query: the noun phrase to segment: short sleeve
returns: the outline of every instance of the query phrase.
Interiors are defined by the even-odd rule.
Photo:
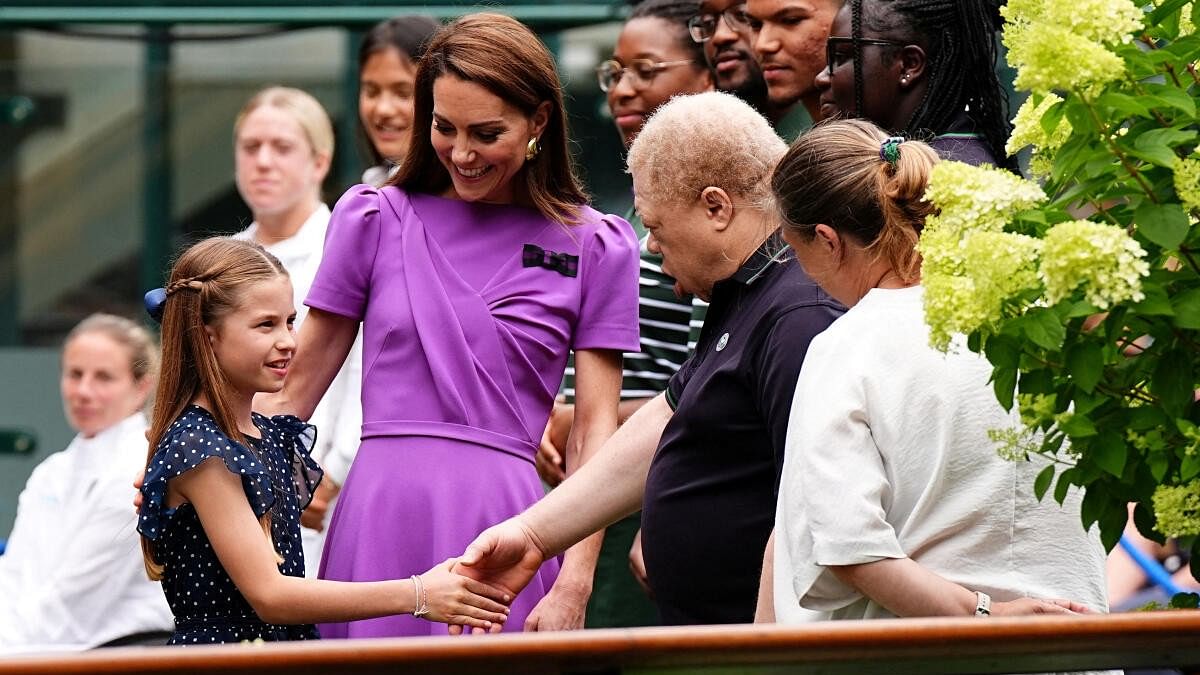
[[[312,457],[312,450],[316,444],[317,428],[291,415],[280,415],[270,418],[271,423],[281,434],[285,456],[289,458],[291,466],[291,475],[299,509],[304,510],[311,501],[314,493],[323,476],[323,471]]]
[[[612,349],[627,352],[640,352],[638,317],[639,245],[632,228],[626,220],[608,214],[602,217],[595,231],[583,248],[581,270],[581,305],[572,348],[576,350],[593,349]]]
[[[378,190],[366,185],[357,185],[348,190],[339,200],[333,209],[326,235],[322,259],[305,302],[307,306],[361,321],[365,313],[374,262],[379,246],[381,226],[380,209],[381,196]]]
[[[168,482],[193,469],[209,458],[219,457],[230,471],[241,476],[244,491],[256,517],[260,517],[270,509],[275,499],[272,490],[267,468],[256,455],[221,432],[211,417],[193,408],[187,411],[174,422],[158,446],[148,465],[141,490],[143,503],[139,512],[138,531],[149,540],[156,540],[161,535],[164,527],[173,510],[165,507]]]
[[[814,339],[797,384],[787,432],[787,450],[780,488],[776,536],[793,563],[791,587],[802,607],[820,610],[838,610],[862,596],[823,569],[829,566],[864,564],[883,559],[906,557],[892,526],[888,521],[885,505],[891,498],[891,486],[869,425],[866,395],[859,378],[847,372],[847,354],[837,352],[835,336],[826,334]]]

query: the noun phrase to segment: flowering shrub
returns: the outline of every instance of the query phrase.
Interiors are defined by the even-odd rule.
[[[1017,70],[1016,85],[1031,94],[1016,116],[1008,151],[1032,150],[1031,172],[1037,184],[997,169],[942,163],[936,168],[926,197],[938,207],[921,238],[927,316],[934,345],[949,350],[954,333],[966,334],[966,347],[985,354],[993,366],[994,392],[1005,407],[1019,406],[1025,429],[993,431],[992,438],[1002,456],[1019,461],[1037,453],[1055,460],[1035,479],[1035,493],[1064,499],[1072,484],[1086,489],[1081,511],[1085,527],[1097,524],[1109,549],[1122,535],[1131,502],[1139,531],[1155,540],[1174,537],[1192,551],[1192,572],[1200,577],[1200,408],[1196,402],[1200,371],[1200,131],[1197,114],[1200,3],[1167,0],[1010,0],[1003,10],[1009,61]]]

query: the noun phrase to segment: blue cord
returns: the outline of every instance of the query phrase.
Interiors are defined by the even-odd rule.
[[[1127,537],[1121,536],[1120,545],[1124,550],[1142,569],[1151,581],[1165,590],[1169,596],[1184,592],[1172,579],[1170,574],[1163,566],[1140,550],[1127,538]]]

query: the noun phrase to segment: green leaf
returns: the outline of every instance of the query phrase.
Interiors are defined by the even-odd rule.
[[[1045,111],[1040,121],[1040,128],[1048,135],[1053,135],[1057,129],[1065,115],[1066,110],[1065,106],[1061,101],[1053,105]]]
[[[1180,349],[1174,349],[1161,357],[1153,372],[1150,384],[1150,391],[1160,399],[1161,406],[1171,417],[1184,417],[1187,409],[1193,401],[1194,393],[1194,385],[1191,368],[1191,353]]]
[[[1074,475],[1075,469],[1073,468],[1065,471],[1059,475],[1054,492],[1054,498],[1059,505],[1063,504],[1068,494],[1072,484],[1070,477]]]
[[[1177,294],[1171,301],[1174,312],[1174,323],[1177,327],[1187,329],[1200,329],[1200,289],[1193,289]]]
[[[1161,545],[1165,544],[1166,540],[1163,535],[1155,530],[1156,520],[1151,509],[1144,504],[1138,503],[1135,508],[1133,514],[1133,521],[1138,532],[1144,537]]]
[[[1067,368],[1076,385],[1085,391],[1091,393],[1102,376],[1104,364],[1103,354],[1100,346],[1092,342],[1084,342],[1074,345],[1067,353]]]
[[[1198,475],[1200,475],[1200,453],[1194,451],[1190,454],[1185,454],[1180,466],[1180,477],[1182,481],[1190,481]]]
[[[1073,439],[1092,437],[1097,435],[1098,431],[1090,419],[1083,415],[1071,414],[1061,421],[1058,426]]]
[[[1197,132],[1171,128],[1158,128],[1143,132],[1138,135],[1134,143],[1134,147],[1139,150],[1145,150],[1152,147],[1161,146],[1171,147],[1184,144],[1194,143],[1197,137]],[[1157,96],[1146,97],[1151,100],[1159,98],[1173,106],[1178,104],[1177,95],[1183,93],[1176,89],[1171,88],[1162,90]],[[1191,103],[1193,114],[1195,110],[1194,102]]]
[[[1155,452],[1146,457],[1146,461],[1156,482],[1161,483],[1165,477],[1169,466],[1168,460],[1164,454],[1160,452]]]
[[[1142,316],[1174,316],[1174,310],[1170,299],[1162,286],[1146,284],[1142,287],[1145,298],[1132,306],[1133,311]]]
[[[1090,529],[1093,523],[1098,522],[1105,511],[1108,497],[1106,487],[1103,483],[1094,483],[1086,487],[1080,508],[1082,521],[1085,529]]]
[[[1110,107],[1127,116],[1150,117],[1149,107],[1137,98],[1129,95],[1116,92],[1109,92],[1102,95],[1096,102],[1100,105]],[[1048,134],[1052,133],[1055,127],[1047,129],[1045,125],[1046,117],[1042,118],[1043,129]]]
[[[1101,469],[1118,478],[1122,477],[1127,457],[1127,445],[1121,437],[1112,433],[1106,433],[1098,436],[1091,444],[1091,455],[1093,460]]]
[[[1021,352],[1021,345],[1017,340],[1005,335],[990,336],[984,346],[984,351],[989,362],[995,367],[1018,368]]]
[[[1014,367],[1001,367],[997,366],[993,370],[992,378],[996,399],[1006,411],[1012,411],[1014,395],[1017,382],[1017,369]]]
[[[1200,594],[1193,592],[1181,592],[1172,596],[1169,605],[1170,609],[1195,609],[1200,608]]]
[[[1170,106],[1183,112],[1190,117],[1194,117],[1197,110],[1195,100],[1188,94],[1184,91],[1172,86],[1166,86],[1155,93],[1155,97],[1163,100]],[[1183,132],[1184,136],[1175,138],[1185,139],[1189,132]],[[1171,142],[1170,145],[1175,145],[1179,142],[1188,142],[1185,140],[1180,140],[1177,142]],[[1167,51],[1168,56],[1174,56],[1174,55]],[[1165,131],[1174,131],[1172,130],[1162,130]]]
[[[1022,326],[1025,336],[1037,345],[1054,352],[1059,349],[1065,336],[1065,328],[1055,313],[1045,308],[1039,308],[1029,311]]]
[[[1036,477],[1034,484],[1034,491],[1035,495],[1040,502],[1043,499],[1055,475],[1055,466],[1051,464],[1043,468]]]
[[[1191,0],[1167,0],[1152,11],[1147,20],[1147,24],[1152,26],[1161,22],[1169,14],[1178,10]]]
[[[1101,539],[1106,551],[1111,551],[1118,543],[1125,530],[1128,519],[1127,508],[1123,502],[1109,501],[1100,518],[1100,531]]]
[[[1135,213],[1134,219],[1139,232],[1152,242],[1166,249],[1174,250],[1183,242],[1187,235],[1190,224],[1188,217],[1180,204],[1156,204],[1147,201],[1140,206]]]

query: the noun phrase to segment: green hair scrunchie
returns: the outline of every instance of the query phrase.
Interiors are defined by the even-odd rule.
[[[907,140],[901,136],[892,136],[885,139],[881,144],[879,154],[881,160],[886,162],[894,168],[898,163],[900,156],[900,145]]]

